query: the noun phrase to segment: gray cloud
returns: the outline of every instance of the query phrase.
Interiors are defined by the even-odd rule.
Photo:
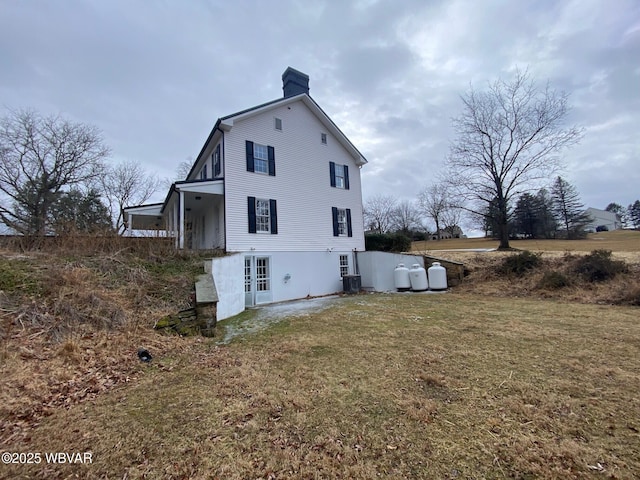
[[[640,197],[638,125],[640,121],[640,4],[634,0],[578,0],[567,2],[524,0],[519,2],[455,0],[428,2],[417,0],[386,1],[378,0],[308,2],[300,0],[217,2],[194,0],[189,2],[57,1],[34,0],[29,2],[5,1],[0,12],[0,105],[14,108],[31,107],[46,113],[58,113],[101,127],[116,159],[135,159],[149,170],[169,176],[180,161],[197,154],[216,118],[281,96],[281,74],[288,65],[310,74],[311,94],[370,160],[362,170],[364,198],[380,192],[409,200],[436,178],[452,136],[450,119],[461,111],[460,95],[472,85],[481,89],[490,81],[509,74],[517,66],[527,69],[541,81],[571,93],[571,121],[586,127],[583,143],[564,154],[567,179],[576,185],[585,204],[602,208],[613,201],[626,205]]]

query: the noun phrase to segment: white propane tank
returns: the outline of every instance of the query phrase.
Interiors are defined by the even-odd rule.
[[[447,282],[446,269],[438,262],[434,262],[428,270],[428,280],[432,290],[440,290],[447,289]]]
[[[429,284],[427,278],[427,274],[424,268],[419,264],[414,264],[410,270],[409,273],[411,285],[411,289],[414,291],[423,291],[428,290]]]
[[[404,266],[406,265],[402,264],[398,264],[394,271],[394,285],[398,291],[405,291],[410,289],[411,285],[409,275],[409,269]]]

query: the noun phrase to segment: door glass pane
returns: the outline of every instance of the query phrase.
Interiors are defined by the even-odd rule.
[[[269,291],[270,289],[269,259],[266,257],[260,257],[256,259],[256,287],[257,291]]]
[[[251,292],[251,257],[245,257],[245,264],[244,268],[245,274],[245,293]]]

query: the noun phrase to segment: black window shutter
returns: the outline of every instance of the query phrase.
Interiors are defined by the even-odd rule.
[[[248,233],[256,233],[256,210],[255,212],[256,201],[255,197],[248,197]]]
[[[351,213],[351,209],[346,209],[347,223],[347,225],[348,237],[352,237],[352,230]]]
[[[349,179],[348,166],[346,165],[343,166],[344,170],[344,179],[345,189],[349,189]]]
[[[275,162],[275,152],[274,147],[270,146],[268,146],[268,172],[270,176],[274,176],[276,175]]]
[[[275,199],[271,199],[269,200],[270,208],[270,226],[271,234],[276,234],[278,233],[277,224],[277,214],[276,201]]]
[[[247,140],[246,143],[246,157],[247,171],[251,172],[255,172],[254,163],[253,142]]]
[[[216,145],[215,156],[217,159],[217,163],[214,162],[214,177],[216,177],[220,176],[221,172],[221,166],[222,160],[220,154],[220,144]]]
[[[333,230],[333,236],[339,236],[338,215],[338,211],[337,207],[332,207]]]
[[[331,187],[336,187],[335,170],[335,162],[330,162],[330,183]]]

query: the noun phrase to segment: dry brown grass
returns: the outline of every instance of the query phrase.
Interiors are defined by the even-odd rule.
[[[93,451],[93,465],[40,465],[3,467],[6,476],[108,478],[476,478],[637,478],[640,473],[640,392],[637,309],[518,299],[499,299],[467,294],[421,295],[373,295],[344,297],[321,313],[290,318],[265,332],[221,348],[208,341],[185,344],[186,351],[161,354],[147,368],[136,367],[136,379],[91,401],[50,413],[26,440],[6,442],[5,449],[24,451]]]
[[[604,249],[616,252],[623,252],[634,253],[635,261],[640,262],[640,231],[628,230],[619,230],[615,231],[589,234],[585,240],[514,240],[510,242],[512,248],[523,250],[551,252],[588,252],[598,249]],[[420,251],[436,252],[455,249],[476,249],[497,248],[499,243],[497,240],[482,238],[471,238],[469,239],[451,239],[436,241],[413,242],[412,251]]]
[[[160,258],[154,254],[128,253],[122,240],[118,253],[74,252],[65,247],[55,251],[32,251],[20,253],[9,250],[0,251],[0,443],[28,438],[34,425],[53,412],[92,399],[117,385],[131,381],[140,367],[135,362],[137,349],[144,345],[161,353],[176,348],[176,339],[161,337],[151,330],[157,318],[189,305],[189,295],[195,275],[202,272],[202,257],[172,254]]]
[[[163,337],[150,330],[156,318],[187,303],[193,276],[201,271],[201,258],[113,248],[107,253],[62,250],[0,254],[0,450],[19,452],[93,452],[93,465],[0,465],[0,478],[466,478],[640,478],[640,376],[638,307],[608,306],[640,282],[637,263],[629,273],[603,284],[573,285],[556,291],[538,287],[544,271],[569,268],[565,251],[544,251],[543,267],[520,277],[498,276],[494,269],[506,253],[459,253],[473,272],[456,292],[442,295],[363,295],[336,300],[333,307],[318,313],[288,318],[263,332],[223,347],[211,340]],[[136,351],[141,345],[149,348],[155,358],[149,365],[138,362]]]

